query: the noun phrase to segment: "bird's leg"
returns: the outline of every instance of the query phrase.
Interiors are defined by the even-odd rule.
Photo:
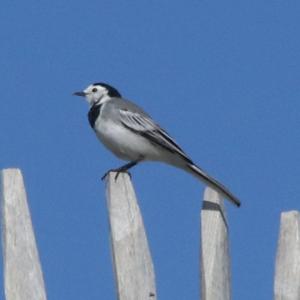
[[[116,172],[115,179],[116,181],[120,173],[127,172],[127,170],[138,164],[139,161],[132,161],[120,167],[115,169],[111,169],[106,172],[102,177],[101,180],[104,180],[108,174],[108,173],[112,171],[112,172]]]

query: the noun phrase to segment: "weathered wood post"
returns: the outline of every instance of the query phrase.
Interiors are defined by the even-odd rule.
[[[106,191],[107,197],[107,205],[109,216],[112,252],[117,292],[119,300],[132,300],[137,299],[145,300],[149,299],[152,300],[156,299],[155,276],[152,262],[142,218],[133,187],[130,178],[128,174],[121,173],[115,181],[115,173],[111,171],[107,177],[107,187]]]
[[[201,269],[201,300],[227,300],[231,299],[230,266],[228,231],[223,201],[220,195],[208,186],[205,190],[203,205],[201,212],[201,249],[200,253]]]
[[[45,300],[46,296],[43,277],[40,264],[39,257],[28,206],[25,189],[21,172],[17,169],[6,169],[1,171],[1,191],[0,195],[1,199],[2,237],[3,253],[4,275],[4,284],[6,300]]]
[[[290,211],[281,213],[281,219],[277,253],[275,271],[275,281],[274,288],[275,300],[293,300],[300,299],[300,211]]]

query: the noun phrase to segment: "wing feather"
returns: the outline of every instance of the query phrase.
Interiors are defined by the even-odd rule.
[[[192,163],[192,162],[178,145],[169,135],[166,131],[165,131],[148,116],[140,113],[121,109],[120,112],[121,119],[121,123],[127,128],[132,131],[146,138],[154,144],[159,146],[171,152],[179,155],[187,161],[187,162]]]

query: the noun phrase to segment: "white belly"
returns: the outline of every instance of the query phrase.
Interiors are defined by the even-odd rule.
[[[161,149],[154,146],[144,138],[140,135],[136,134],[122,126],[114,123],[108,120],[102,120],[97,122],[95,127],[97,136],[105,146],[121,159],[133,161],[140,160],[160,160],[161,156]]]

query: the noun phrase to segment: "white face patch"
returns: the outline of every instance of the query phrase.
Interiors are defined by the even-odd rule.
[[[87,101],[91,106],[95,104],[96,103],[101,103],[101,104],[109,100],[108,92],[106,88],[98,85],[97,86],[93,85],[89,85],[84,91],[86,94],[86,99]]]

